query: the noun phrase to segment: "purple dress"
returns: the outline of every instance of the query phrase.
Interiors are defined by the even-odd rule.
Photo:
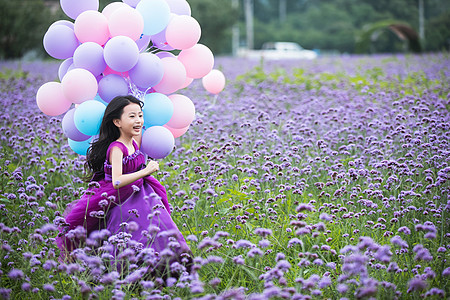
[[[123,232],[130,233],[134,248],[152,248],[157,255],[171,253],[175,259],[182,257],[191,257],[189,249],[184,238],[170,216],[170,209],[165,188],[152,176],[147,176],[117,190],[113,186],[111,179],[112,167],[109,163],[109,155],[112,147],[116,146],[120,148],[123,154],[122,174],[135,172],[145,167],[146,157],[139,149],[137,143],[133,140],[135,152],[128,156],[127,146],[115,140],[108,148],[104,168],[105,175],[97,184],[93,183],[83,196],[69,205],[65,213],[66,226],[61,231],[61,236],[57,238],[57,245],[64,252],[71,251],[80,246],[81,240],[73,230],[80,226],[85,227],[87,237],[94,231],[106,228],[113,235]],[[106,218],[97,218],[103,214]]]

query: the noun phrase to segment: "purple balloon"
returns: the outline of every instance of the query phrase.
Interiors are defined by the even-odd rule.
[[[141,52],[145,51],[148,47],[151,40],[151,36],[147,35],[141,35],[141,37],[137,40],[135,41],[138,47],[140,52]]]
[[[63,25],[68,27],[72,29],[73,31],[74,29],[74,23],[71,22],[67,20],[59,20],[51,24],[49,28],[53,27],[51,26],[59,25]]]
[[[73,19],[75,19],[83,12],[87,10],[93,10],[98,11],[99,7],[99,0],[60,0],[60,4],[63,11],[66,15]]]
[[[173,50],[174,50],[174,48],[170,46],[167,42],[165,35],[166,30],[163,30],[163,31],[155,35],[153,35],[151,39],[154,46],[162,50],[168,51]]]
[[[58,76],[60,80],[61,82],[63,78],[68,71],[71,66],[72,66],[73,62],[73,58],[72,57],[65,60],[61,63],[59,68],[58,71]]]
[[[128,95],[128,85],[124,78],[118,75],[114,74],[109,74],[101,79],[98,84],[98,94],[105,102],[109,103],[114,97],[122,95]]]
[[[124,36],[115,36],[106,43],[104,47],[104,58],[108,66],[113,70],[119,72],[124,72],[128,71],[135,66],[138,60],[139,56],[139,50],[137,45],[131,38]]]
[[[127,4],[132,7],[135,8],[140,1],[141,0],[121,0],[126,4]]]
[[[141,88],[148,88],[154,86],[159,83],[162,79],[164,74],[164,67],[161,61],[161,59],[154,54],[148,53],[142,53],[139,55],[139,59],[137,63],[128,73],[130,78],[135,85]]]
[[[158,159],[163,158],[170,154],[174,147],[175,142],[174,137],[170,131],[166,128],[161,126],[153,126],[145,130],[143,134],[142,139],[141,150],[145,153],[150,157],[154,159]]]
[[[66,59],[73,56],[75,50],[78,46],[79,42],[75,35],[74,30],[64,25],[55,25],[51,26],[45,34],[43,40],[43,44],[45,49],[49,55],[55,58],[60,59]]]
[[[73,63],[76,68],[82,68],[87,70],[91,72],[95,76],[100,75],[105,69],[107,65],[104,59],[103,52],[103,48],[99,44],[92,42],[85,42],[79,46],[75,51],[73,57]]]
[[[76,128],[74,121],[74,114],[76,109],[72,108],[65,114],[62,121],[62,125],[63,133],[70,139],[74,141],[85,141],[91,137],[82,133]]]
[[[166,34],[166,27],[160,32],[151,36],[152,45],[162,50],[168,51],[173,50],[175,49],[167,43]],[[170,20],[172,20],[173,19],[175,15],[173,14],[170,15]]]
[[[190,6],[186,0],[166,0],[166,1],[170,8],[171,12],[180,15],[187,15],[191,16],[191,10]]]

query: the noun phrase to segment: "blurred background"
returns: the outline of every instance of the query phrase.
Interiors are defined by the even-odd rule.
[[[450,1],[446,0],[188,0],[192,11],[192,16],[201,24],[202,34],[200,42],[206,45],[217,55],[232,55],[237,53],[238,49],[260,49],[264,43],[281,41],[298,43],[304,48],[313,50],[322,55],[332,55],[362,53],[436,52],[450,50]],[[0,59],[35,59],[50,58],[45,52],[42,45],[42,39],[50,24],[57,20],[68,19],[62,11],[58,0],[0,0]],[[100,12],[107,4],[117,1],[100,0]]]

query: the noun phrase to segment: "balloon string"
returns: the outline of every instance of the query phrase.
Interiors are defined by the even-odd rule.
[[[204,110],[204,114],[200,113],[197,113],[198,117],[202,118],[203,117],[204,117],[207,112],[208,112],[215,106],[219,95],[218,94],[214,94],[216,95],[214,96],[212,104],[209,106]]]

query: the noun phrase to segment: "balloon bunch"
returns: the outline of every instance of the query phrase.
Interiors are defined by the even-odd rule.
[[[72,150],[81,155],[85,155],[92,140],[98,133],[106,106],[115,96],[132,94],[144,101],[144,130],[141,149],[152,158],[163,158],[171,152],[174,146],[174,139],[184,134],[195,117],[195,106],[189,98],[176,92],[190,85],[194,79],[202,79],[203,88],[216,95],[225,87],[225,78],[219,70],[214,69],[214,55],[208,47],[198,43],[201,35],[200,25],[191,15],[191,10],[187,0],[126,0],[110,3],[99,13],[99,0],[60,0],[61,9],[75,21],[59,20],[50,26],[43,39],[44,48],[51,57],[63,60],[58,71],[59,82],[47,82],[40,87],[36,95],[37,104],[41,111],[50,116],[65,114],[62,121],[63,132],[68,138],[68,143]],[[180,50],[176,57],[171,50]]]

